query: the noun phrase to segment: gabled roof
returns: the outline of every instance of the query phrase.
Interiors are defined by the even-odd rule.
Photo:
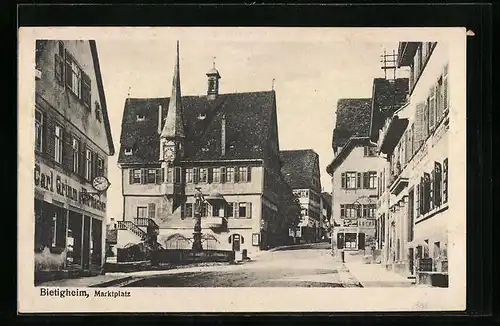
[[[272,114],[276,109],[275,91],[261,91],[255,92],[220,94],[215,101],[209,101],[206,95],[200,96],[182,96],[182,102],[185,137],[185,160],[201,161],[212,160],[264,159],[264,147],[270,125]],[[118,160],[118,164],[138,164],[159,163],[160,139],[158,128],[159,111],[158,106],[162,105],[162,127],[166,117],[170,98],[127,98],[125,104],[122,121],[122,129],[120,139],[121,147]],[[226,117],[226,151],[223,157],[221,150],[221,118],[224,113]],[[133,155],[124,155],[124,148],[133,148]],[[145,121],[137,121],[136,115],[141,115],[145,116]]]
[[[93,62],[96,78],[97,84],[97,88],[99,93],[100,101],[103,117],[105,130],[109,148],[109,155],[115,155],[115,150],[113,142],[110,124],[108,114],[106,101],[101,72],[98,55],[97,48],[95,40],[89,40],[92,56]]]
[[[378,141],[378,132],[383,126],[386,120],[392,116],[407,100],[407,96],[409,89],[409,78],[400,78],[393,80],[388,80],[384,78],[375,78],[373,82],[373,91],[372,96],[373,102],[371,115],[370,132],[371,140],[375,142]]]
[[[351,137],[361,137],[369,135],[372,102],[371,98],[362,98],[358,99],[340,99],[337,104],[336,117],[336,124],[333,132],[332,147],[334,148],[344,146]]]
[[[344,161],[355,147],[364,146],[376,147],[376,144],[372,143],[368,137],[351,137],[345,145],[344,145],[342,149],[333,160],[327,167],[327,173],[332,176],[334,172]]]
[[[281,171],[285,181],[289,184],[292,189],[312,189],[321,192],[319,185],[313,184],[314,172],[319,162],[319,157],[317,153],[311,149],[302,149],[300,150],[284,150],[280,151],[280,158],[282,165]]]

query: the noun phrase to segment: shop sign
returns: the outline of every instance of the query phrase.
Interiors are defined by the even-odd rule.
[[[371,219],[361,218],[360,217],[358,225],[361,227],[367,227],[371,228],[375,226],[375,220]]]
[[[337,229],[337,233],[356,233],[358,232],[358,228],[356,227],[341,227]]]
[[[81,185],[73,180],[68,178],[41,164],[35,163],[34,174],[34,179],[35,187],[38,187],[73,201],[90,207],[105,212],[106,210],[106,203],[93,196],[91,196],[89,192],[85,187],[81,187]],[[79,186],[80,190],[77,190]]]
[[[343,226],[347,227],[354,226],[358,226],[358,220],[356,219],[344,219],[343,222]]]

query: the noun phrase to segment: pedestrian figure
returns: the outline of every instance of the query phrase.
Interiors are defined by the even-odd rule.
[[[342,263],[345,263],[345,253],[342,249],[341,253]]]

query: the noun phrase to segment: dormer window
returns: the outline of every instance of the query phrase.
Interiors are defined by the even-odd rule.
[[[145,121],[145,116],[143,115],[137,115],[136,118],[137,121]]]
[[[206,117],[206,113],[199,113],[198,118],[200,120],[204,120]]]
[[[133,152],[132,148],[125,148],[124,153],[125,155],[129,156],[133,154]]]

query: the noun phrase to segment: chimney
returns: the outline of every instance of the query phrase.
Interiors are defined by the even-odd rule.
[[[161,134],[162,128],[162,105],[159,105],[158,108],[158,134]]]
[[[221,126],[221,153],[223,157],[225,155],[226,145],[226,118],[225,114],[222,115]]]

